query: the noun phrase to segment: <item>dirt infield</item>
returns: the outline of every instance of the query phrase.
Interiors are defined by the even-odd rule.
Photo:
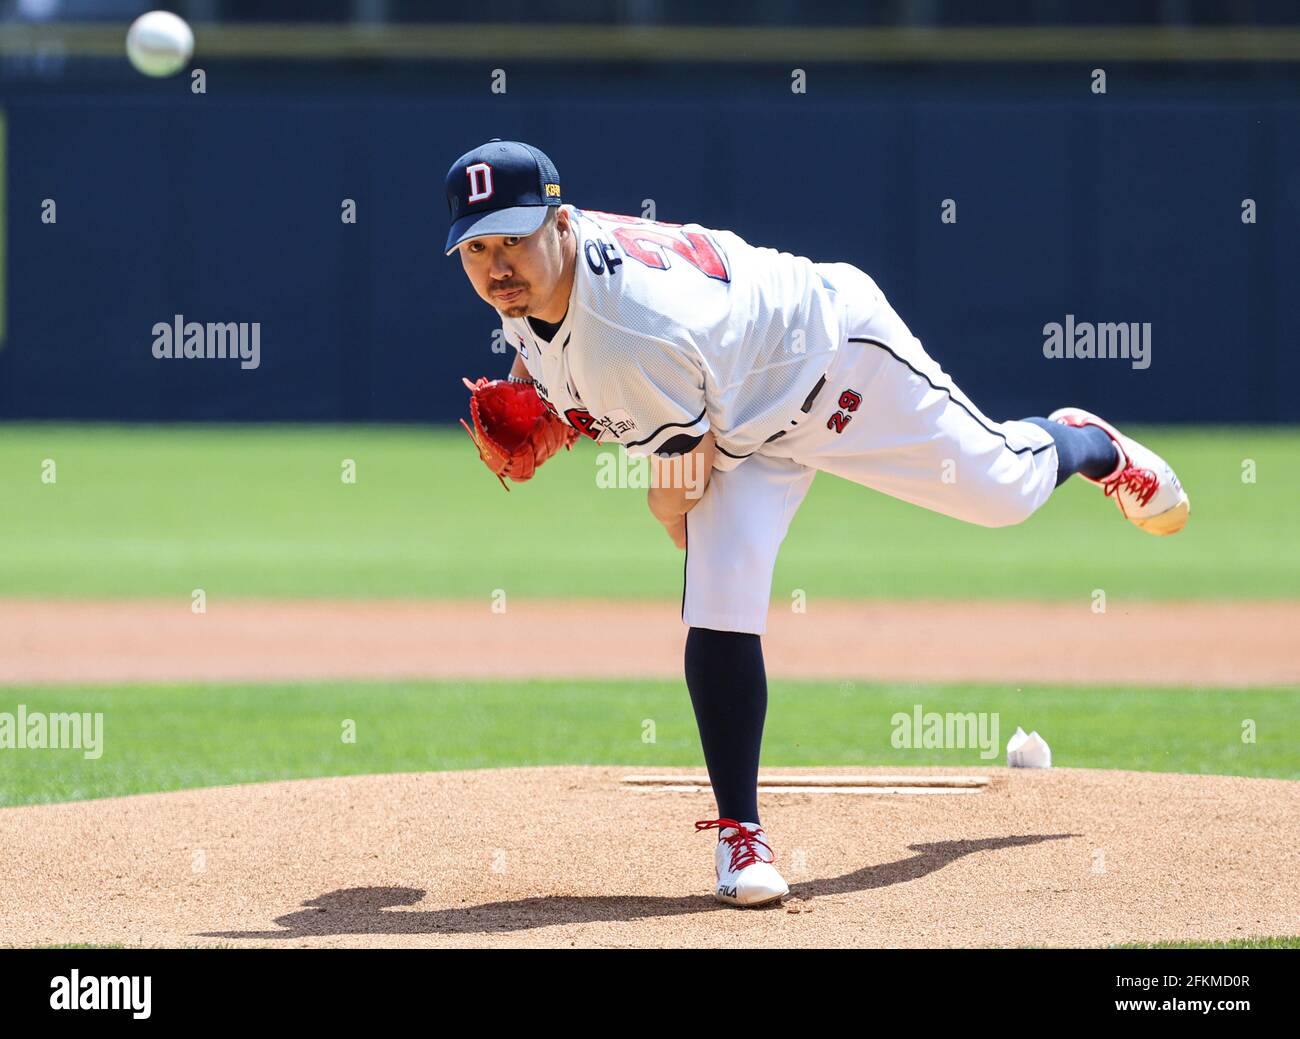
[[[0,683],[389,678],[680,677],[684,627],[673,603],[511,601],[505,613],[494,614],[487,603],[213,601],[204,615],[194,615],[185,599],[174,602],[91,602],[0,600]],[[1235,686],[1300,683],[1300,655],[1293,651],[1293,633],[1300,629],[1300,603],[1114,603],[1101,615],[1085,600],[1070,604],[914,602],[898,603],[812,603],[806,613],[772,610],[765,647],[768,674],[778,678],[797,678]]]
[[[713,817],[712,794],[626,789],[618,780],[633,769],[552,767],[303,780],[0,810],[0,944],[416,946],[904,946],[1079,945],[1300,934],[1300,783],[1275,780],[1078,770],[891,768],[893,774],[988,774],[989,789],[962,796],[762,794],[762,813],[792,893],[783,906],[742,912],[711,900],[713,834],[694,833],[693,821]],[[184,602],[77,603],[0,600],[0,683],[383,678],[657,676],[680,681],[683,628],[673,604],[513,602],[503,615],[472,604],[222,602],[195,616]],[[818,604],[803,615],[774,610],[765,646],[773,677],[1220,685],[1300,682],[1300,659],[1286,649],[1300,624],[1300,603],[1135,604],[1093,615],[1086,605],[913,603]],[[840,776],[861,768],[798,771]]]
[[[714,833],[695,833],[694,820],[712,818],[711,796],[622,789],[620,769],[564,767],[336,778],[229,787],[0,810],[0,942],[22,945],[78,942],[135,945],[670,947],[1095,945],[1163,939],[1215,940],[1300,932],[1300,784],[1260,779],[1073,770],[979,770],[993,779],[986,792],[962,796],[839,797],[799,793],[764,795],[762,817],[793,892],[783,905],[747,911],[718,905],[710,898]],[[901,769],[915,775],[973,770]]]

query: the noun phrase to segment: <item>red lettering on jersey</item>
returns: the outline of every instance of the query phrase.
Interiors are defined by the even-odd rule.
[[[716,244],[704,233],[690,231],[668,232],[656,228],[682,228],[680,224],[590,210],[581,211],[603,222],[619,225],[612,230],[612,234],[627,255],[654,269],[665,270],[671,265],[665,251],[672,252],[708,276],[717,280],[729,281],[725,262]]]
[[[837,402],[842,411],[836,411],[827,419],[827,428],[837,433],[842,433],[845,426],[851,421],[852,413],[858,409],[862,402],[862,395],[849,387],[842,392]]]
[[[828,419],[827,424],[827,428],[836,433],[842,433],[845,427],[851,420],[852,416],[840,411],[835,411]]]
[[[566,420],[582,434],[594,440],[598,439],[599,431],[595,430],[595,419],[588,411],[570,407],[565,413]]]
[[[697,232],[683,231],[680,238],[670,233],[657,231],[649,227],[619,227],[612,232],[627,255],[655,269],[666,270],[669,266],[667,251],[674,253],[710,277],[722,281],[729,281],[725,265],[716,247],[708,237]]]

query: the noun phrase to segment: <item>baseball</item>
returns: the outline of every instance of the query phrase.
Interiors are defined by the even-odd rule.
[[[170,12],[155,10],[143,14],[132,23],[126,36],[126,50],[130,61],[139,72],[152,77],[165,77],[173,75],[185,66],[193,55],[194,39],[190,26],[180,17]]]

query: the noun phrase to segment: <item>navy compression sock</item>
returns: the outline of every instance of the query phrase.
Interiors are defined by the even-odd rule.
[[[687,635],[685,651],[685,674],[697,721],[705,759],[720,817],[743,822],[758,822],[757,783],[760,750],[767,703],[767,689],[760,635],[691,627]]]
[[[1107,433],[1099,427],[1091,425],[1078,427],[1070,426],[1039,417],[1031,417],[1023,420],[1045,429],[1055,441],[1058,457],[1057,487],[1070,476],[1079,473],[1094,479],[1101,479],[1114,471],[1119,461],[1116,446]]]

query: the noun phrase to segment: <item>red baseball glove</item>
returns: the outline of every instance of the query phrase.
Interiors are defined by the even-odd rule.
[[[508,491],[505,478],[520,482],[530,479],[538,467],[551,457],[563,446],[569,450],[580,434],[549,411],[532,384],[480,377],[475,383],[463,378],[464,385],[471,390],[470,411],[473,428],[462,419],[461,423],[478,449],[481,458]]]

